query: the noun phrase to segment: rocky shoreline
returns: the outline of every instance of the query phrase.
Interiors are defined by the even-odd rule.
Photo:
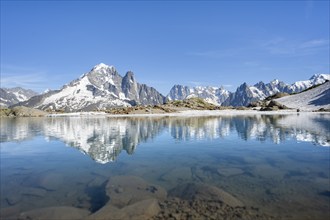
[[[62,111],[52,112],[48,112],[37,109],[20,106],[8,109],[9,108],[0,108],[0,117],[35,117],[52,116],[50,117],[59,116],[101,116],[99,115],[108,116],[125,116],[156,115],[170,116],[173,115],[195,111],[200,113],[196,115],[202,115],[206,112],[214,112],[210,115],[216,115],[220,112],[224,112],[228,111],[233,112],[252,112],[256,113],[261,112],[278,112],[282,113],[291,112],[300,112],[300,110],[287,108],[287,107],[275,101],[261,101],[250,104],[248,107],[216,106],[198,98],[191,98],[191,99],[180,101],[171,101],[162,105],[130,106],[132,107],[120,107],[102,110],[87,112],[66,112]],[[329,109],[320,108],[319,110],[312,112],[329,112]],[[209,116],[209,113],[205,114]]]

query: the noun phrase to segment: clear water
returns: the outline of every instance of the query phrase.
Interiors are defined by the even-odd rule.
[[[241,201],[248,207],[256,207],[262,212],[279,219],[330,219],[330,114],[293,114],[291,115],[265,115],[171,118],[167,117],[125,118],[17,118],[13,119],[1,118],[1,181],[0,214],[3,219],[18,215],[22,212],[42,207],[59,206],[69,206],[82,208],[95,212],[108,202],[109,198],[105,194],[104,187],[110,177],[121,175],[133,175],[169,190],[181,184],[194,182],[210,184],[226,191]]]

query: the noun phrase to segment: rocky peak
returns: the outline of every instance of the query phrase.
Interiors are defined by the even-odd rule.
[[[134,73],[130,71],[129,70],[123,78],[122,81],[122,85],[121,85],[123,93],[124,93],[127,98],[137,100],[139,99],[138,85],[135,79],[134,74]]]
[[[272,80],[270,83],[276,85],[280,83],[281,82],[277,79]]]
[[[129,83],[132,83],[136,81],[134,75],[135,74],[131,71],[128,71],[125,75],[123,79],[123,81],[126,80],[128,80]]]

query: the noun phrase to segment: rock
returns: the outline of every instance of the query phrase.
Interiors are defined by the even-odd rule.
[[[212,186],[207,184],[197,183],[199,184],[193,183],[187,183],[189,184],[184,184],[176,187],[173,189],[169,191],[169,196],[176,197],[178,197],[185,200],[217,200],[221,201],[230,206],[235,207],[240,207],[245,205],[239,200],[230,194],[214,186]]]
[[[108,203],[108,204],[103,207],[96,212],[89,216],[84,219],[89,220],[103,220],[120,219],[127,219],[127,215],[123,212],[120,211],[120,209]]]
[[[67,219],[74,220],[79,220],[84,218],[90,214],[89,210],[80,209],[72,207],[64,206],[60,206],[58,207],[51,207],[36,209],[30,211],[24,212],[20,214],[18,219],[21,220],[29,219],[38,220],[46,220],[44,219],[51,220],[69,220]]]
[[[9,112],[9,116],[22,117],[39,117],[46,116],[47,114],[47,112],[42,111],[38,109],[30,108],[22,106],[19,106],[12,108],[10,114]]]
[[[192,219],[196,220],[205,219],[209,220],[228,219],[239,220],[243,219],[250,220],[256,220],[277,219],[272,217],[261,212],[253,207],[232,207],[218,200],[214,200],[196,199],[192,201],[184,200],[177,198],[169,197],[168,199],[160,203],[161,210],[158,215],[149,219],[158,220],[181,219]]]
[[[222,168],[223,167],[217,169],[217,170],[219,174],[227,177],[231,176],[240,175],[244,173],[244,171],[242,169],[233,167],[225,168],[226,167]]]
[[[129,219],[135,220],[144,219],[148,219],[156,215],[160,212],[160,208],[157,199],[148,199],[136,203],[132,205],[126,207],[121,210],[122,211],[128,215]]]
[[[176,183],[186,181],[191,181],[192,177],[191,168],[189,167],[178,167],[180,168],[175,168],[170,171],[164,175],[162,176],[162,180],[164,180],[171,183]]]
[[[106,186],[106,192],[110,199],[110,203],[114,206],[120,208],[130,205],[142,200],[155,198],[156,199],[163,200],[167,197],[167,193],[162,187],[147,183],[146,181],[139,177],[133,176],[117,176],[110,178]]]
[[[39,188],[29,187],[25,187],[23,188],[22,189],[21,194],[24,195],[32,196],[43,197],[46,195],[47,191],[45,189]]]
[[[6,196],[6,200],[9,205],[11,205],[11,206],[16,204],[21,201],[21,195],[19,193],[13,192],[11,193],[10,193]]]
[[[287,106],[283,105],[276,101],[272,100],[271,100],[266,107],[261,108],[260,110],[263,111],[275,111],[281,109],[290,109]]]
[[[7,219],[5,220],[13,219],[17,219],[18,214],[19,216],[20,211],[20,207],[19,205],[15,205],[13,206],[2,208],[0,210],[0,215],[1,219]]]
[[[149,219],[154,216],[155,216],[160,212],[160,208],[158,202],[158,200],[154,199],[146,199],[148,200],[143,200],[135,203],[131,205],[125,207],[121,209],[119,209],[115,207],[109,203],[105,206],[95,213],[87,217],[86,220],[115,220],[119,219],[136,220]]]
[[[44,175],[40,177],[37,183],[39,187],[46,188],[44,189],[51,190],[56,190],[62,185],[63,181],[63,176],[60,174],[53,173],[49,173],[49,174]]]

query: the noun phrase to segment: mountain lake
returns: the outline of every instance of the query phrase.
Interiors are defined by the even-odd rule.
[[[145,117],[65,117],[25,118],[1,118],[1,167],[0,219],[7,219],[300,219],[330,219],[330,113],[301,113],[265,115],[261,114],[249,115],[233,115],[206,117],[167,117],[163,116]]]

